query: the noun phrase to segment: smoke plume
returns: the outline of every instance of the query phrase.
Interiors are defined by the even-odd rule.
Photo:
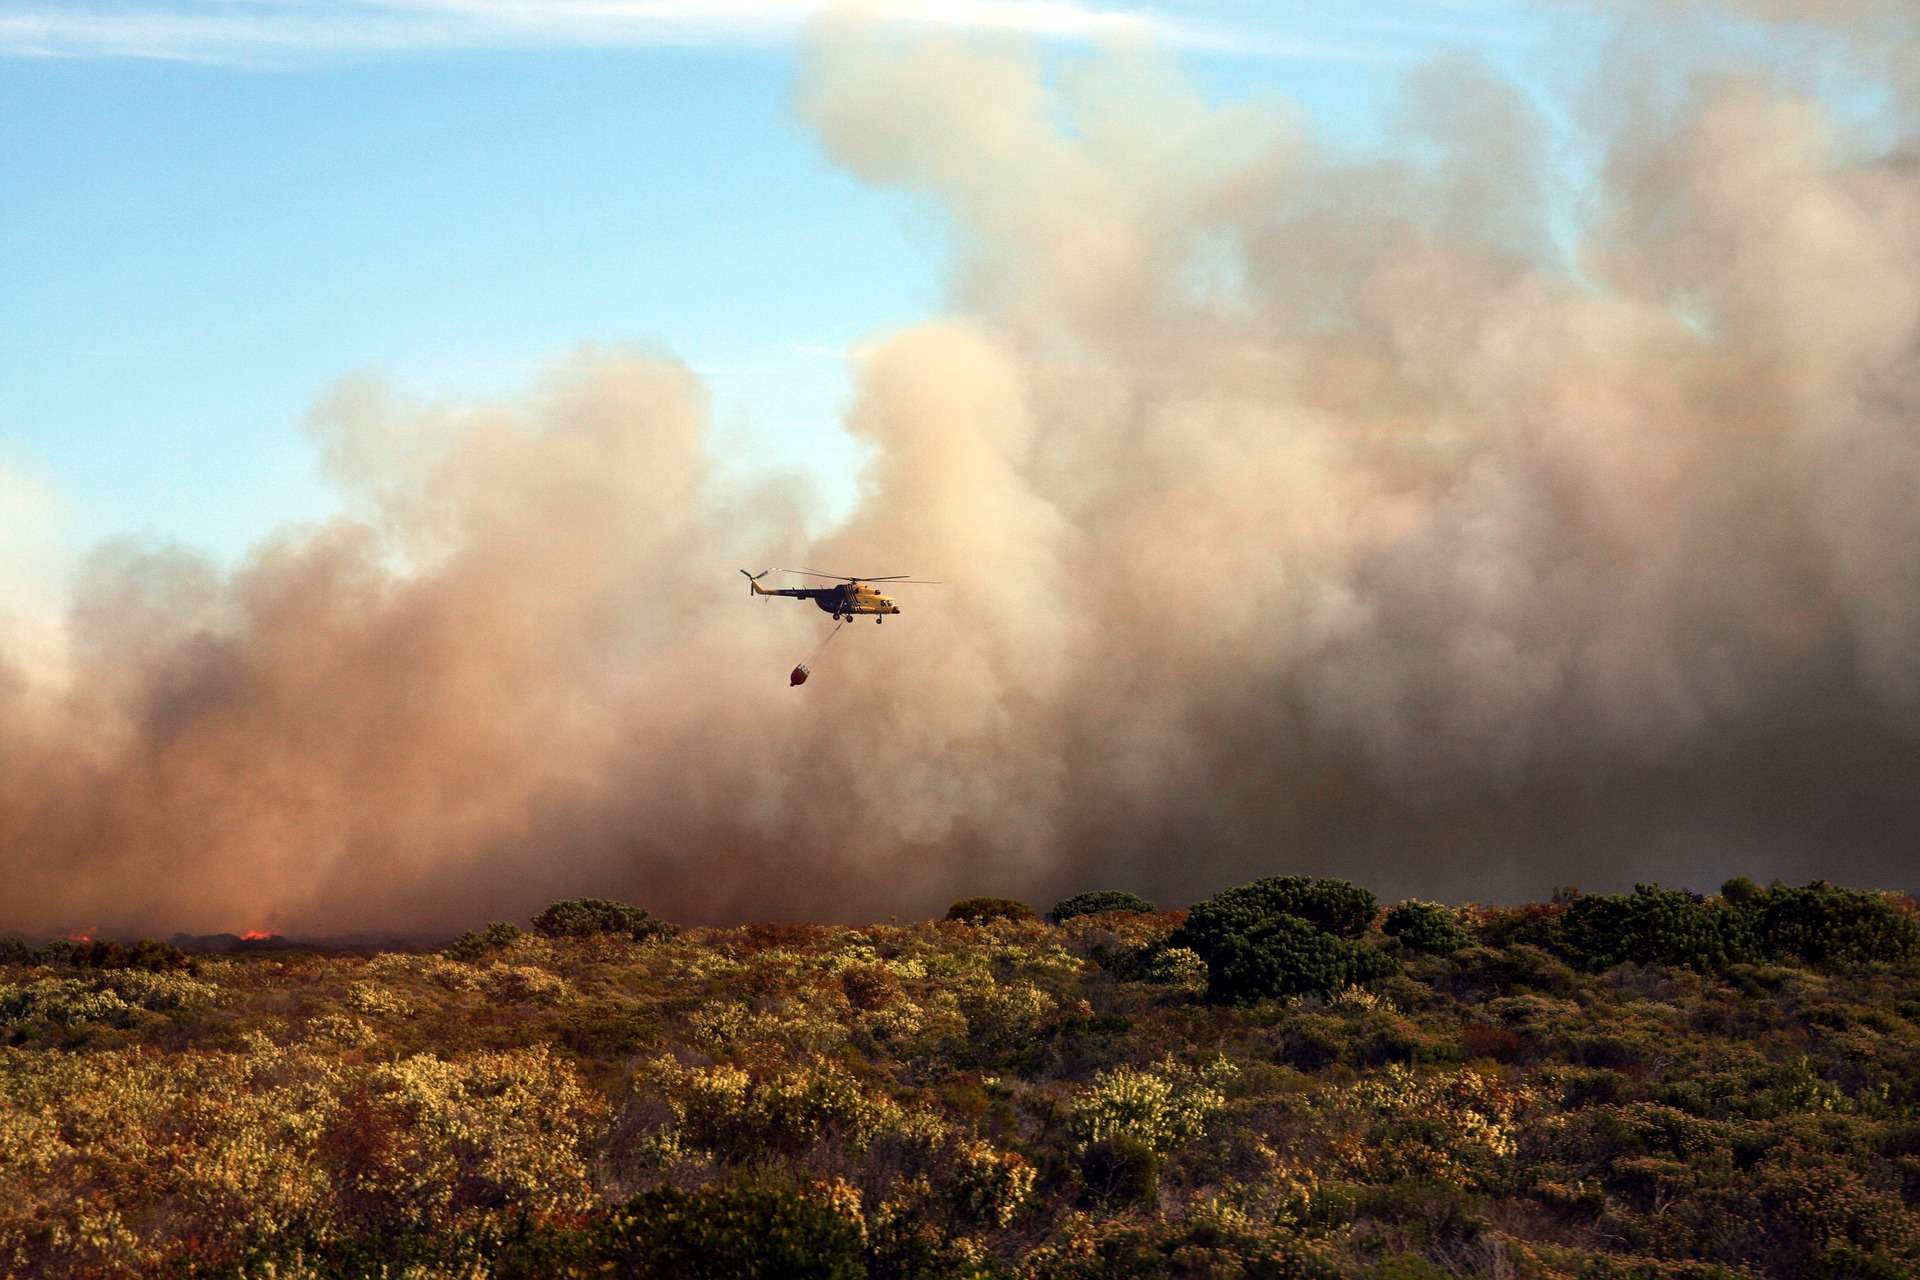
[[[1344,874],[1385,893],[1506,900],[1649,878],[1707,888],[1731,872],[1913,887],[1920,818],[1920,142],[1909,113],[1915,22],[1908,7],[1857,0],[1817,15],[1841,48],[1879,48],[1884,104],[1867,120],[1828,108],[1793,69],[1671,56],[1656,74],[1622,48],[1608,93],[1569,111],[1601,158],[1570,200],[1560,151],[1529,97],[1470,59],[1410,76],[1392,154],[1359,159],[1326,149],[1282,103],[1212,104],[1152,55],[1119,50],[1048,75],[1020,49],[834,25],[811,42],[798,109],[839,164],[943,209],[957,250],[947,315],[867,347],[847,424],[872,450],[852,515],[817,542],[794,483],[725,481],[708,451],[704,392],[681,365],[641,350],[583,350],[521,399],[476,408],[408,403],[367,382],[344,383],[311,419],[349,515],[275,536],[230,574],[168,547],[129,541],[99,548],[76,583],[59,660],[0,667],[0,928],[455,930],[581,892],[627,898],[679,920],[920,917],[965,892],[1031,897],[1118,886],[1180,904],[1257,873]],[[812,607],[748,600],[735,570],[776,564],[946,580],[898,590],[902,616],[840,636],[801,691],[785,675],[831,625]],[[1693,4],[1638,11],[1701,31]]]

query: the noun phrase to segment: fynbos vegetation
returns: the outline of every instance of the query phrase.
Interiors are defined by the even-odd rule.
[[[438,952],[332,956],[297,949],[197,958],[154,945],[11,944],[0,963],[0,1274],[16,1276],[1022,1277],[1673,1277],[1900,1277],[1920,1270],[1920,907],[1901,894],[1732,882],[1715,898],[1650,887],[1513,908],[1377,902],[1347,883],[1283,876],[1228,890],[1181,915],[1103,891],[1065,900],[1043,922],[1004,898],[957,903],[953,920],[855,929],[801,924],[672,930],[637,908],[585,899],[554,904],[526,931],[496,923]]]

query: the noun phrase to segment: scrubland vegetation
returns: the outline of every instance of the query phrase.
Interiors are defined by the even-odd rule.
[[[1182,915],[1109,891],[1077,895],[1041,916],[1003,898],[956,903],[952,919],[909,926],[676,929],[636,908],[590,900],[554,904],[526,930],[495,923],[435,952],[191,957],[161,944],[0,946],[0,1275],[883,1277],[1901,1277],[1920,1268],[1920,904],[1902,895],[1732,882],[1715,898],[1648,888],[1506,909],[1381,903],[1345,882],[1284,877],[1228,890]]]

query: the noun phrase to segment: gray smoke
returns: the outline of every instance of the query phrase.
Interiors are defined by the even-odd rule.
[[[0,928],[452,930],[578,892],[626,897],[683,920],[922,916],[962,893],[1053,894],[1113,885],[1181,904],[1258,873],[1339,873],[1384,893],[1508,900],[1649,878],[1706,887],[1735,872],[1914,888],[1920,797],[1920,167],[1896,59],[1879,59],[1887,105],[1868,131],[1837,117],[1787,68],[1726,69],[1723,51],[1651,72],[1626,48],[1585,137],[1605,154],[1568,223],[1548,131],[1525,95],[1468,59],[1410,76],[1395,154],[1359,160],[1328,151],[1281,106],[1211,104],[1149,54],[1103,54],[1051,80],[1019,49],[838,24],[812,40],[799,109],[837,160],[868,181],[921,194],[950,218],[958,254],[947,317],[877,340],[860,360],[849,426],[873,451],[853,515],[816,544],[792,485],[725,483],[707,451],[704,393],[673,361],[634,351],[583,351],[521,400],[473,409],[407,403],[351,382],[315,411],[313,428],[353,516],[279,535],[227,576],[171,548],[115,543],[92,556],[72,602],[61,678],[0,677]],[[812,608],[747,600],[735,568],[790,564],[945,578],[947,586],[901,588],[902,616],[840,636],[799,691],[784,676],[830,625]],[[1912,49],[1915,18],[1862,0],[1824,15],[1836,48]]]

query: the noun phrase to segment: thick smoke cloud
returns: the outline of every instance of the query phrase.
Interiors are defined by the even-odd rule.
[[[833,27],[813,43],[799,108],[834,157],[867,180],[923,194],[950,217],[957,249],[949,317],[879,339],[861,359],[849,425],[873,450],[851,518],[811,546],[796,485],[729,486],[707,453],[702,389],[673,361],[634,351],[584,351],[521,401],[476,409],[412,404],[348,383],[312,419],[353,516],[280,535],[229,576],[165,546],[111,544],[84,566],[56,679],[20,663],[0,684],[0,928],[450,930],[580,892],[627,897],[683,920],[920,916],[965,891],[1031,896],[1118,885],[1185,903],[1237,878],[1282,871],[1347,874],[1385,893],[1514,900],[1568,881],[1605,889],[1643,878],[1710,886],[1732,871],[1913,887],[1920,804],[1920,167],[1894,95],[1873,142],[1779,77],[1710,75],[1620,90],[1596,183],[1566,213],[1547,132],[1526,97],[1472,61],[1430,66],[1410,79],[1394,158],[1329,155],[1280,104],[1210,105],[1151,57],[1113,53],[1049,80],[1018,50]],[[783,679],[829,625],[811,608],[747,601],[734,569],[773,563],[944,577],[946,587],[902,588],[904,615],[839,637],[802,691]]]

